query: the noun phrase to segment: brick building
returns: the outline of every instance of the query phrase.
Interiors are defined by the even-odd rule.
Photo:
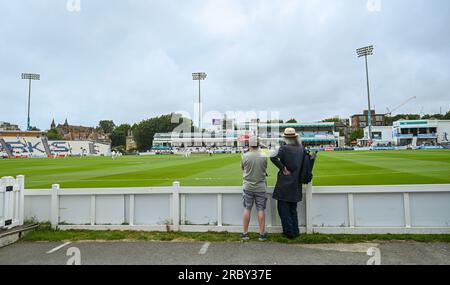
[[[51,129],[56,129],[58,133],[64,140],[79,141],[89,140],[94,141],[101,142],[110,143],[110,140],[106,134],[92,127],[69,125],[66,118],[64,124],[60,124],[56,125],[54,119],[51,124]]]
[[[368,126],[368,114],[369,114],[368,110],[364,110],[363,114],[356,114],[352,116],[351,117],[351,126],[353,130],[360,128],[364,128]],[[371,110],[371,116],[372,126],[386,126],[386,118],[384,114],[376,114],[375,110]]]

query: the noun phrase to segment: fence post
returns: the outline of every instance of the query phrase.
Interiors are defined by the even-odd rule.
[[[306,208],[306,232],[307,234],[311,234],[313,233],[312,218],[312,206],[313,200],[312,202],[313,197],[312,192],[312,182],[308,184],[306,188],[306,198],[305,202]]]
[[[172,196],[173,194],[172,203],[172,216],[173,230],[175,231],[179,231],[180,227],[180,195],[179,191],[180,187],[180,182],[175,182],[173,183],[173,187]]]
[[[54,229],[56,229],[59,223],[59,198],[58,194],[59,194],[60,185],[58,184],[54,184],[52,185],[51,198],[51,227]]]
[[[223,225],[223,194],[217,194],[217,226],[222,227]]]
[[[23,175],[19,175],[18,177],[17,175],[17,179],[19,187],[19,214],[18,218],[19,222],[19,226],[23,225],[24,223],[24,210],[25,212],[24,197],[25,187],[24,183],[25,178]]]
[[[403,194],[404,198],[404,209],[405,227],[407,228],[411,228],[412,223],[411,222],[411,218],[410,201],[410,195],[407,191]]]
[[[134,226],[135,206],[135,195],[130,195],[129,198],[129,224],[130,226]]]
[[[354,198],[353,193],[348,193],[347,198],[348,202],[348,210],[349,226],[350,228],[354,228],[355,227],[355,223],[354,206]]]
[[[3,221],[5,229],[9,229],[13,227],[14,217],[14,213],[16,206],[14,203],[14,185],[13,187],[14,182],[14,178],[7,176],[9,177],[4,177],[1,179],[4,190],[4,202],[3,217],[4,221]]]
[[[5,182],[3,177],[1,178],[0,179],[0,192],[3,196],[3,203],[4,204],[0,205],[0,217],[2,217],[2,219],[0,221],[0,228],[1,230],[4,226],[5,228],[4,222],[6,218],[6,199]]]

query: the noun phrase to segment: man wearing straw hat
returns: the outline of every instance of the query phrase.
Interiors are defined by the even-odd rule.
[[[293,239],[299,236],[299,230],[297,208],[298,202],[302,201],[302,190],[300,178],[304,159],[305,151],[299,140],[299,136],[293,128],[286,128],[283,135],[285,144],[279,148],[278,153],[271,158],[272,163],[279,169],[276,186],[274,190],[273,197],[278,203],[277,208],[282,223],[283,233],[284,236],[289,239]]]

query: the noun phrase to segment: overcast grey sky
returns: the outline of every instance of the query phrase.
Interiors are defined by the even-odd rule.
[[[418,97],[398,111],[419,113],[423,106],[424,113],[438,113],[440,108],[450,110],[450,0],[381,0],[381,10],[377,9],[377,0],[241,0],[172,0],[164,1],[142,0],[81,0],[81,11],[67,10],[67,0],[2,0],[0,6],[0,120],[26,125],[28,83],[20,79],[21,72],[41,73],[41,81],[33,83],[31,124],[46,130],[52,119],[62,123],[67,116],[69,123],[94,126],[102,119],[133,123],[157,115],[182,110],[193,113],[193,105],[198,96],[197,83],[192,81],[191,72],[206,71],[209,78],[201,85],[206,111],[254,111],[276,110],[284,120],[293,117],[303,121],[312,121],[334,116],[348,117],[367,107],[364,61],[356,57],[355,49],[373,43],[376,52],[369,60],[372,102],[378,112],[385,112],[387,107],[394,107],[413,96]]]

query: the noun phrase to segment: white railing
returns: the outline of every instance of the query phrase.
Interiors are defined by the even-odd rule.
[[[53,227],[62,229],[123,230],[162,231],[170,230],[179,231],[217,231],[240,232],[242,228],[242,187],[183,187],[176,181],[171,187],[117,188],[83,189],[61,189],[57,183],[49,190],[25,190],[25,217],[29,219],[33,218],[39,221],[50,221]],[[440,185],[349,186],[340,186],[314,187],[310,184],[304,186],[304,198],[298,207],[300,231],[310,233],[346,233],[350,234],[387,233],[450,233],[450,184]],[[276,208],[276,201],[269,198],[266,212],[267,232],[281,232],[281,225]],[[250,230],[258,231],[256,216],[253,212]],[[273,192],[269,189],[268,197]]]
[[[0,229],[9,229],[23,224],[24,218],[24,176],[18,176],[16,180],[12,177],[5,177],[1,178],[0,183]]]

